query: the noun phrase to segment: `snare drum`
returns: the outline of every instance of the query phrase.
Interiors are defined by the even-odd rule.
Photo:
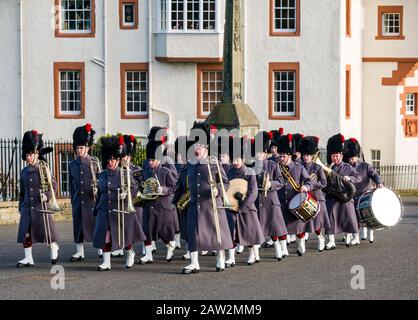
[[[385,227],[391,227],[396,225],[400,220],[404,211],[404,209],[399,195],[389,188],[380,188],[368,191],[362,194],[358,200],[357,209],[362,222],[366,224],[369,229],[381,229]]]
[[[308,222],[314,218],[318,213],[320,208],[319,203],[313,196],[310,192],[306,193],[300,193],[294,196],[291,200],[289,204],[289,210],[299,219],[305,222]]]

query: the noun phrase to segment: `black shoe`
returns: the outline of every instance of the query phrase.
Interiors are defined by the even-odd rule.
[[[375,241],[370,241],[369,239],[369,243],[371,244]]]
[[[18,268],[34,267],[34,264],[27,263],[25,264],[18,262],[16,266]]]
[[[115,255],[111,254],[111,258],[119,258],[123,257],[123,254],[117,254]]]
[[[157,253],[158,252],[157,249],[153,249],[152,252],[153,253]]]
[[[297,251],[298,256],[301,256],[299,257],[303,256],[303,253],[298,250]]]
[[[199,269],[189,269],[183,268],[182,270],[182,274],[195,274],[199,273]]]
[[[217,252],[215,251],[213,251],[209,254],[212,256],[217,256]]]
[[[351,246],[351,244],[349,242],[348,244],[346,243],[345,245],[347,248]]]
[[[102,259],[103,257],[103,255],[98,255],[98,258]]]
[[[186,258],[183,254],[182,258],[183,260],[188,261],[190,260],[190,258]]]
[[[360,238],[364,241],[368,239],[366,238],[362,238],[364,237]]]
[[[250,266],[256,264],[254,263],[259,263],[256,261],[252,262],[247,262],[247,265]]]
[[[168,262],[170,262],[174,259],[172,258],[168,259],[165,260]]]
[[[281,258],[277,258],[276,257],[277,261],[280,261],[278,262],[282,261],[283,257]]]
[[[270,248],[274,247],[274,244],[270,244],[266,242],[266,244],[265,242],[262,246],[262,248]]]
[[[154,262],[151,260],[145,261],[145,262],[140,259],[137,263],[138,264],[144,265],[148,264],[152,264]]]
[[[228,264],[230,263],[224,265],[226,266],[224,267],[229,268],[233,268],[235,265],[235,263],[232,263]]]
[[[223,268],[216,267],[216,272],[222,272],[226,269]]]
[[[325,247],[325,250],[329,250],[327,251],[331,250],[335,250],[336,248],[335,244],[334,246],[330,247],[331,248]]]
[[[75,262],[84,261],[85,258],[81,256],[79,257],[73,257],[73,255],[70,259],[70,262]]]
[[[260,260],[255,260],[255,263],[260,263]]]
[[[58,255],[56,259],[51,259],[51,264],[54,265],[58,262],[59,258],[59,257]]]

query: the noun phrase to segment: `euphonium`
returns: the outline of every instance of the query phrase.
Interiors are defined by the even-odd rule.
[[[94,201],[96,201],[96,199],[98,191],[97,178],[97,174],[102,172],[101,164],[98,158],[93,156],[91,158],[91,162],[90,166],[92,178],[92,185]]]
[[[39,160],[39,169],[41,188],[42,188],[41,192],[45,194],[45,193],[49,191],[51,195],[50,210],[55,212],[57,211],[61,211],[61,210],[57,203],[54,190],[53,188],[51,175],[50,170],[48,163],[42,160]],[[44,208],[45,210],[46,206],[45,204]],[[42,198],[41,201],[42,203]]]

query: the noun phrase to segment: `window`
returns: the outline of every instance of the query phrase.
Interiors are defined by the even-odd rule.
[[[121,63],[121,119],[144,119],[148,118],[148,63]]]
[[[346,90],[345,109],[345,117],[346,119],[350,119],[351,115],[351,65],[346,65]]]
[[[371,150],[371,163],[372,167],[378,171],[380,170],[381,162],[381,151],[379,150]]]
[[[217,18],[216,19],[217,6],[219,0],[160,0],[159,11],[160,22],[159,23],[160,31],[173,31],[180,32],[193,31],[208,31],[212,30],[215,31]]]
[[[55,37],[94,37],[95,33],[95,0],[55,0],[56,18],[57,23],[55,29]]]
[[[299,107],[299,63],[270,63],[269,68],[269,119],[276,120],[299,120],[300,116]]]
[[[416,109],[416,100],[417,94],[413,93],[409,93],[406,97],[406,115],[415,115],[417,114]]]
[[[351,37],[351,0],[346,0],[346,35],[347,37]]]
[[[120,25],[120,29],[137,29],[138,27],[138,0],[119,0],[119,13]]]
[[[197,95],[198,99],[197,104],[197,118],[206,118],[216,105],[222,102],[223,78],[223,66],[220,64],[201,64],[197,66]]]
[[[378,6],[378,34],[376,37],[377,40],[401,40],[405,39],[403,32],[403,6]]]
[[[300,0],[270,0],[270,36],[300,36]]]
[[[84,118],[85,110],[85,97],[84,63],[54,63],[54,90],[55,118],[66,118],[70,119],[79,118]]]

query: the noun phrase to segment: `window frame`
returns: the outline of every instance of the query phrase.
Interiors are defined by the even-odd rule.
[[[351,0],[346,0],[346,37],[351,38],[352,34],[351,33],[351,16],[352,18],[351,11],[352,9]]]
[[[405,100],[405,115],[408,116],[416,116],[417,114],[417,98],[418,94],[415,92],[409,92],[411,93],[406,93]],[[413,110],[411,111],[408,110],[408,95],[412,95],[413,99]]]
[[[204,112],[203,109],[203,103],[202,94],[203,90],[202,83],[203,78],[202,76],[203,72],[212,71],[222,71],[223,73],[223,64],[218,64],[214,63],[212,64],[197,64],[197,118],[200,119],[206,119],[210,112],[208,113]],[[222,90],[223,88],[223,80],[222,82]],[[222,81],[223,79],[223,74],[222,76]]]
[[[120,104],[121,112],[121,119],[149,119],[149,89],[150,85],[149,76],[149,68],[148,63],[120,63],[120,84],[121,92],[120,96],[121,100],[120,99],[121,106]],[[141,112],[135,113],[127,111],[126,94],[126,72],[140,72],[147,71],[147,112]]]
[[[405,38],[404,34],[403,33],[404,31],[403,6],[378,6],[377,29],[377,36],[374,38],[377,40],[404,40]],[[398,35],[384,35],[383,30],[383,21],[384,23],[383,15],[385,14],[399,14],[400,16],[400,34]]]
[[[296,7],[296,11],[295,20],[296,18],[295,26],[295,30],[294,32],[284,31],[278,31],[278,30],[274,28],[275,17],[274,10],[275,5],[274,0],[269,0],[269,26],[270,36],[278,36],[299,37],[300,35],[301,23],[300,19],[301,15],[300,0],[295,0]]]
[[[402,102],[401,115],[403,116],[402,120],[402,124],[404,129],[404,136],[407,138],[414,138],[418,137],[418,112],[417,108],[418,90],[418,86],[413,86],[409,87],[405,87],[404,92],[399,96]],[[415,108],[414,113],[408,113],[406,108],[407,98],[407,94],[414,94],[415,102]]]
[[[203,29],[206,20],[204,18],[204,10],[203,12],[204,4],[203,6],[205,0],[200,0],[199,11],[199,29],[187,29],[188,21],[187,16],[188,0],[184,0],[183,7],[183,29],[172,29],[172,0],[165,0],[159,0],[157,9],[158,25],[158,29],[157,33],[200,33],[198,34],[205,33],[211,34],[216,33],[221,33],[220,28],[220,0],[214,0],[215,8],[214,15],[215,13],[214,28],[212,29]],[[165,7],[165,11],[162,10],[162,2],[164,1],[166,3]],[[165,21],[161,16],[163,12],[165,13]],[[161,26],[165,25],[165,29]]]
[[[133,30],[138,29],[139,23],[139,11],[138,4],[139,6],[138,0],[119,0],[119,26],[121,30]],[[125,5],[134,5],[134,22],[131,24],[125,24]]]
[[[382,158],[381,157],[381,150],[379,149],[372,149],[370,150],[371,154],[371,164],[374,169],[378,171],[380,170]]]
[[[54,65],[54,119],[85,119],[85,62],[55,62]],[[61,106],[60,73],[63,71],[80,71],[81,91],[81,97],[80,95],[81,103],[81,107],[80,114],[62,113]]]
[[[95,0],[91,0],[91,11],[90,15],[91,23],[90,21],[91,29],[89,32],[79,32],[78,30],[74,31],[70,30],[70,31],[61,30],[61,4],[62,0],[55,0],[55,37],[62,38],[95,38],[96,27],[95,8],[96,10]]]
[[[269,62],[269,73],[268,77],[269,89],[269,105],[268,116],[269,120],[300,120],[300,62],[285,62],[287,63],[279,62]],[[280,72],[283,71],[290,71],[295,72],[295,114],[290,116],[291,115],[278,115],[274,110],[274,76],[275,72]]]
[[[352,80],[351,73],[351,65],[346,65],[345,80],[345,86],[346,90],[345,97],[345,119],[347,119],[347,120],[351,118],[351,84]]]

